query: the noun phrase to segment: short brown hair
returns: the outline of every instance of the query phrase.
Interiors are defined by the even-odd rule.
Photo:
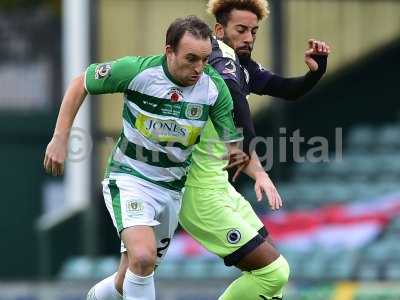
[[[212,38],[212,31],[208,25],[203,21],[197,17],[193,15],[190,16],[176,19],[169,27],[167,31],[166,38],[166,45],[170,45],[175,52],[180,41],[185,33],[188,32],[194,36],[194,37],[203,39],[203,40]]]
[[[257,16],[258,20],[261,20],[269,14],[268,3],[266,0],[209,0],[208,5],[208,12],[215,16],[217,22],[225,26],[226,26],[229,20],[229,15],[233,9],[241,10],[245,10],[249,11],[253,13]]]

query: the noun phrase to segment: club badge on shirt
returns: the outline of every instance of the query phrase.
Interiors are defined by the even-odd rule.
[[[176,87],[172,87],[169,91],[167,95],[170,99],[173,102],[177,102],[183,99],[183,91]]]
[[[112,67],[111,68],[111,63],[104,63],[97,66],[95,72],[95,79],[97,80],[102,79],[111,75],[111,71]]]
[[[186,108],[185,115],[188,119],[193,120],[200,119],[203,113],[203,109],[202,105],[198,104],[196,104],[190,103],[192,104],[188,104]]]

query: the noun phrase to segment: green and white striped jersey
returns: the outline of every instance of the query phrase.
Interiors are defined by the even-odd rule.
[[[227,142],[240,140],[242,136],[237,132],[232,119],[232,99],[223,79],[211,66],[207,65],[202,76],[195,85],[187,87],[179,86],[168,72],[165,55],[141,57],[136,56],[126,57],[107,63],[89,65],[85,75],[85,88],[89,94],[124,93],[123,129],[120,137],[110,157],[106,175],[111,172],[128,173],[166,188],[180,191],[184,185],[193,147],[199,141],[200,135],[209,117],[221,139]]]

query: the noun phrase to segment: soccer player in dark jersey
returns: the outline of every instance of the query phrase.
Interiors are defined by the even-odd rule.
[[[230,186],[227,179],[227,174],[217,173],[217,163],[205,158],[204,153],[210,142],[204,138],[212,135],[207,125],[200,141],[192,156],[192,166],[188,176],[180,217],[180,223],[187,232],[207,249],[224,259],[225,264],[229,266],[233,265],[245,272],[228,287],[219,300],[266,299],[282,299],[283,288],[289,278],[289,267],[285,259],[274,247],[262,223],[245,199]],[[266,0],[209,0],[209,12],[215,16],[217,22],[214,29],[216,38],[213,42],[213,51],[208,62],[222,75],[229,88],[234,102],[234,112],[235,126],[243,128],[245,138],[244,148],[252,158],[249,164],[258,159],[253,149],[250,149],[250,141],[256,136],[246,97],[251,93],[274,96],[289,100],[296,100],[312,89],[326,71],[327,59],[330,49],[326,43],[309,39],[309,47],[305,53],[305,62],[310,70],[306,75],[300,77],[286,78],[276,75],[265,69],[251,58],[253,48],[260,21],[269,13]],[[258,200],[261,200],[258,182],[262,181],[267,184],[264,189],[271,203],[271,197],[279,197],[272,183],[261,169],[259,175],[261,179],[255,178],[255,188]]]
[[[252,122],[242,118],[244,112],[248,112],[248,104],[245,97],[251,93],[261,95],[268,95],[289,100],[296,100],[304,95],[314,87],[326,71],[327,59],[330,49],[327,43],[312,39],[308,40],[308,48],[305,53],[305,63],[310,69],[308,73],[300,77],[284,78],[265,69],[251,57],[260,21],[269,13],[267,1],[263,0],[226,0],[210,0],[208,5],[210,13],[214,15],[217,22],[213,31],[217,39],[213,44],[213,53],[208,61],[222,76],[230,89],[231,94],[236,101],[234,112],[237,124],[247,132],[247,139],[252,139],[255,135]],[[229,48],[234,50],[236,57],[232,59]]]

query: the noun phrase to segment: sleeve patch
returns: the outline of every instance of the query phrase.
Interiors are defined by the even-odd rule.
[[[104,63],[97,66],[95,70],[95,79],[98,80],[102,79],[111,75],[111,71],[112,67],[111,66],[111,62],[107,62],[109,63]]]
[[[231,74],[236,77],[236,71],[237,71],[235,63],[231,60],[230,60],[225,63],[225,66],[222,72],[224,74]]]

